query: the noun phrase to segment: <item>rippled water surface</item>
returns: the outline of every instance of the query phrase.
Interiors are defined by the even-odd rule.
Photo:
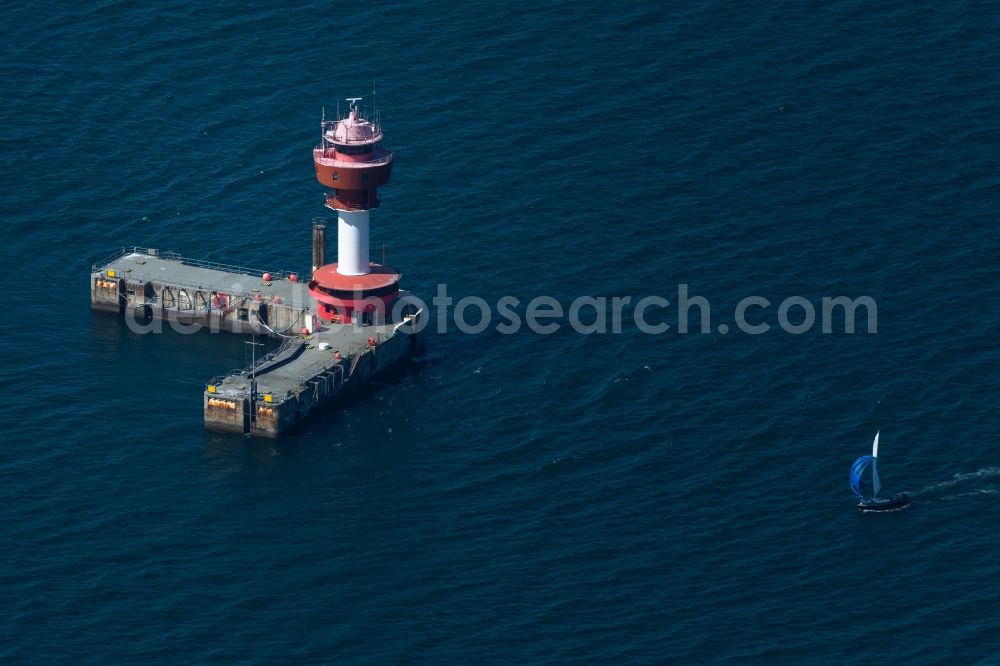
[[[595,3],[449,3],[421,1],[396,4],[315,3],[275,10],[238,3],[92,3],[74,9],[37,1],[8,6],[0,58],[6,321],[0,489],[0,657],[6,662],[602,663],[729,660],[849,663],[992,663],[997,654],[1000,457],[997,426],[1000,151],[997,13],[983,3],[780,2],[613,6]],[[429,298],[443,282],[453,297],[616,296],[675,295],[679,282],[713,302],[709,333],[644,335],[629,320],[619,334],[448,334],[431,336],[426,360],[278,443],[206,433],[201,421],[201,386],[212,374],[243,364],[243,340],[221,335],[135,335],[113,318],[89,312],[89,265],[122,245],[150,246],[214,260],[303,270],[310,262],[309,220],[325,213],[310,161],[321,107],[370,90],[373,79],[395,168],[373,224],[408,288]],[[878,333],[719,333],[748,294],[770,299],[769,322],[785,297],[870,296],[878,303]],[[858,515],[847,487],[847,470],[881,427],[880,473],[888,490],[911,492],[913,507],[887,516]]]

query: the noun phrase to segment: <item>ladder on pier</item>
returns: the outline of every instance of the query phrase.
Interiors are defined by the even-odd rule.
[[[348,372],[349,377],[353,375],[360,363],[363,358],[369,351],[368,349],[357,354],[352,358],[350,368]]]

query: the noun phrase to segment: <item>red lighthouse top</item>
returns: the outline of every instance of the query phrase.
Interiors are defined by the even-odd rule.
[[[348,115],[344,118],[328,123],[332,128],[324,128],[323,138],[335,147],[341,148],[342,154],[356,154],[360,152],[364,152],[363,147],[375,144],[383,138],[381,128],[377,125],[362,117],[356,106],[357,98],[349,98],[352,103]],[[360,151],[352,151],[351,148],[362,148]]]
[[[380,125],[368,119],[358,110],[357,103],[361,98],[349,98],[350,106],[346,116],[330,121],[324,118],[321,122],[321,143],[314,148],[313,153],[318,182],[335,191],[327,195],[326,205],[332,209],[353,211],[375,209],[380,203],[377,194],[377,187],[388,182],[391,174],[393,154],[378,145],[383,136]]]

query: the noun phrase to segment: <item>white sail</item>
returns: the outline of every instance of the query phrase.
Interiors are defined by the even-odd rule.
[[[880,490],[880,483],[877,472],[877,458],[879,438],[879,432],[877,431],[873,444],[872,462],[873,492],[873,497],[877,497]]]

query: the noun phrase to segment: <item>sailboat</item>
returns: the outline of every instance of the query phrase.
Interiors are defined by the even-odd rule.
[[[851,489],[860,500],[856,508],[863,512],[889,511],[903,508],[909,504],[909,496],[905,493],[901,493],[888,498],[878,498],[881,487],[877,471],[877,459],[879,440],[879,432],[877,432],[874,439],[871,455],[864,455],[857,458],[851,466],[850,479]],[[864,481],[865,473],[870,467],[871,471],[872,495],[869,499],[865,497],[866,486]]]

